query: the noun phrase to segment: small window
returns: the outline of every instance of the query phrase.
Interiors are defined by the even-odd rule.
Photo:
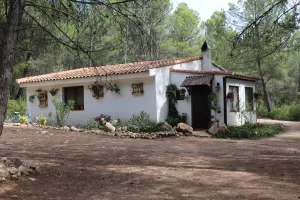
[[[79,86],[75,87],[67,87],[63,88],[64,96],[64,102],[66,103],[70,100],[76,101],[75,102],[73,111],[74,110],[84,110],[84,90],[83,86]]]
[[[131,88],[132,86],[132,95],[143,95],[144,93],[143,83],[138,83],[140,84],[132,84]]]
[[[185,89],[181,88],[183,89],[176,90],[176,94],[177,100],[184,100],[185,98]]]
[[[42,91],[38,93],[39,107],[47,107],[48,105],[48,98],[47,93],[46,91]]]
[[[254,110],[253,99],[253,88],[251,87],[245,87],[245,101],[246,111],[252,111]]]
[[[230,102],[230,112],[239,112],[239,87],[237,86],[229,86],[229,92],[233,94],[233,98]]]

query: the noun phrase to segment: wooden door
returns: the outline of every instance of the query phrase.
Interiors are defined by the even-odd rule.
[[[193,86],[191,89],[192,112],[192,126],[195,130],[200,129],[207,129],[209,124],[211,120],[211,117],[210,104],[208,100],[208,96],[210,92],[210,90],[208,86]]]

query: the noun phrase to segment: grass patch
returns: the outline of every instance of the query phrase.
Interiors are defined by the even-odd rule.
[[[284,130],[281,125],[277,124],[273,125],[253,124],[248,123],[244,125],[236,127],[237,126],[228,126],[228,131],[222,133],[216,136],[218,138],[224,138],[243,139],[257,139],[275,136],[276,135],[282,133]]]

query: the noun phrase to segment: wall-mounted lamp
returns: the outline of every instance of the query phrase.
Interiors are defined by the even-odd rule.
[[[220,91],[220,84],[221,83],[217,82],[216,89],[216,91]]]

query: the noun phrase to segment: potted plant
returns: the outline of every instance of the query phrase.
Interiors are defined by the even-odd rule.
[[[52,96],[55,96],[57,93],[59,89],[55,89],[53,88],[49,91]]]
[[[210,93],[208,96],[208,100],[211,102],[216,103],[217,101],[217,95],[214,93]]]
[[[45,117],[42,115],[38,116],[36,119],[38,124],[42,125],[46,125],[47,121],[46,117]]]
[[[30,103],[33,103],[35,98],[35,95],[30,95],[29,98]]]
[[[26,125],[29,121],[29,120],[28,116],[24,115],[22,115],[21,117],[20,115],[19,123],[23,124],[26,123]]]
[[[34,90],[38,93],[42,91],[41,89],[40,89]]]
[[[229,92],[226,94],[226,98],[230,100],[232,103],[234,99],[234,95],[233,92]]]

